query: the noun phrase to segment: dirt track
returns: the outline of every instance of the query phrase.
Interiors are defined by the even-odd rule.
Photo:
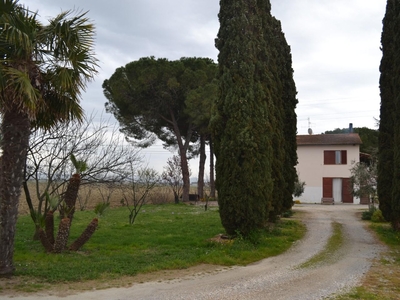
[[[304,212],[304,218],[308,231],[305,238],[301,241],[296,243],[290,250],[282,255],[266,259],[257,263],[244,267],[224,268],[217,272],[207,273],[199,273],[169,281],[155,281],[135,284],[127,288],[115,288],[91,291],[63,297],[52,295],[36,295],[7,297],[1,299],[29,299],[52,300],[92,299],[103,300],[117,299],[121,300],[136,299],[231,299],[321,299],[335,293],[341,292],[357,284],[370,266],[373,259],[384,249],[363,226],[357,215],[363,207],[356,205],[338,205],[332,206],[310,205],[296,205],[295,210]],[[317,267],[303,268],[297,267],[322,250],[332,232],[332,222],[337,222],[343,225],[345,240],[343,247],[336,253],[333,260],[322,264]]]

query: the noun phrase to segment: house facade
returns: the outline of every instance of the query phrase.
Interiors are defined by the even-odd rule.
[[[294,199],[305,203],[321,203],[322,200],[327,200],[336,203],[349,203],[360,204],[359,198],[353,197],[350,191],[351,183],[351,174],[350,170],[354,163],[359,162],[360,154],[359,148],[361,143],[361,139],[357,133],[349,133],[345,134],[297,135],[297,146],[298,164],[296,167],[300,180],[306,183],[303,195]]]

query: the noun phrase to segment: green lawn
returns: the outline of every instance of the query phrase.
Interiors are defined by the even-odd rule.
[[[78,253],[66,252],[62,254],[46,254],[39,241],[33,241],[33,224],[29,216],[20,216],[17,226],[14,261],[16,266],[15,276],[31,276],[46,282],[55,282],[78,281],[103,278],[115,278],[168,269],[180,269],[203,263],[229,266],[234,265],[244,265],[271,256],[280,254],[289,248],[294,242],[302,237],[306,229],[299,221],[284,219],[262,234],[252,242],[240,239],[223,243],[211,242],[210,238],[224,232],[217,208],[212,206],[207,212],[203,207],[198,206],[169,204],[160,206],[150,205],[144,206],[134,225],[128,225],[128,210],[123,207],[108,210],[99,220],[99,227],[91,239]],[[74,240],[82,231],[95,215],[92,211],[76,212],[72,225],[70,241]]]

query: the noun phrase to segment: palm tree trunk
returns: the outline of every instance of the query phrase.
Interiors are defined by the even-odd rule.
[[[47,253],[53,252],[54,246],[49,240],[46,234],[42,228],[39,228],[38,231],[38,235],[39,239],[44,247]]]
[[[51,245],[54,245],[55,241],[54,234],[54,214],[52,210],[48,211],[45,217],[45,234],[48,240]]]
[[[91,237],[95,231],[98,225],[98,219],[96,218],[94,218],[81,235],[74,243],[70,245],[69,250],[72,251],[78,251]]]
[[[18,107],[12,107],[11,109],[5,110],[1,127],[2,137],[1,147],[3,152],[0,163],[0,276],[11,276],[15,268],[13,264],[14,242],[18,210],[19,199],[21,192],[21,187],[23,180],[23,172],[29,143],[30,131],[30,121],[27,115],[19,111]]]
[[[75,211],[75,207],[81,181],[80,173],[79,175],[78,173],[72,175],[69,181],[66,192],[64,197],[66,208],[66,216],[62,216],[65,217],[69,218],[72,223],[73,216]]]
[[[66,249],[70,230],[70,227],[71,223],[69,218],[64,218],[60,221],[59,226],[58,233],[54,243],[54,247],[53,252],[56,253],[60,253]]]

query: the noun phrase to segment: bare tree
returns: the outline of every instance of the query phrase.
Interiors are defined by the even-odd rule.
[[[176,204],[180,203],[179,202],[179,198],[182,192],[183,188],[183,182],[180,157],[176,155],[172,156],[174,157],[168,159],[167,162],[167,166],[164,167],[164,170],[161,176],[163,181],[167,183],[171,188],[174,194],[174,199]]]
[[[60,125],[48,131],[38,130],[31,135],[30,144],[25,169],[23,187],[32,218],[35,224],[37,234],[49,209],[49,204],[46,200],[46,194],[59,197],[61,199],[66,190],[68,180],[75,170],[70,160],[71,153],[75,155],[77,159],[85,161],[88,167],[85,171],[81,172],[82,185],[116,182],[124,182],[132,164],[140,164],[141,159],[137,150],[127,143],[114,124],[101,118],[96,123],[94,114],[82,124],[72,122],[64,125]],[[38,201],[33,201],[33,193]]]
[[[160,180],[159,176],[155,170],[150,168],[143,168],[136,171],[133,165],[131,165],[131,171],[129,181],[120,183],[121,191],[123,196],[123,200],[130,213],[129,216],[129,224],[134,224],[136,218],[150,193],[154,187],[158,184]]]

